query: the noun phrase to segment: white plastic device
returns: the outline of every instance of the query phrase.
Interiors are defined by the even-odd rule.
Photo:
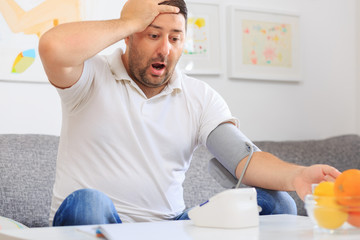
[[[254,151],[252,146],[250,143],[246,143],[250,150],[250,154],[240,177],[234,189],[229,189],[217,194],[209,199],[209,200],[195,207],[188,212],[188,216],[196,226],[205,227],[228,228],[238,228],[255,227],[259,225],[259,209],[257,203],[257,194],[255,188],[239,188],[240,185],[252,157]]]
[[[196,226],[206,227],[229,228],[238,228],[255,227],[259,225],[259,215],[255,188],[237,188],[235,189],[229,189],[215,195],[204,203],[190,210],[188,214],[190,218]]]

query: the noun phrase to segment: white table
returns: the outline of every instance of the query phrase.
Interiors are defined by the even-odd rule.
[[[260,240],[299,239],[304,240],[308,239],[323,240],[329,240],[334,239],[339,240],[343,239],[345,240],[360,239],[360,229],[353,229],[340,234],[334,234],[324,233],[314,228],[308,217],[297,216],[293,215],[274,215],[270,216],[260,216],[260,227],[239,229],[222,229],[197,227],[193,225],[191,221],[173,221],[159,222],[100,225],[110,232],[115,233],[115,239],[130,239],[163,240],[230,240],[234,239],[239,240],[243,239],[250,240]],[[96,226],[75,226],[73,227],[61,227],[35,228],[16,230],[6,230],[0,231],[0,240],[25,239],[50,240],[93,239],[98,239],[89,232]]]

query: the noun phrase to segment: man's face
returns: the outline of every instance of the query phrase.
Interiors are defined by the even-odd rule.
[[[130,77],[139,84],[141,88],[158,88],[162,89],[172,76],[176,65],[182,53],[185,39],[185,19],[183,15],[179,14],[161,14],[142,32],[133,34],[126,39],[127,49],[125,56],[127,64],[125,64]]]

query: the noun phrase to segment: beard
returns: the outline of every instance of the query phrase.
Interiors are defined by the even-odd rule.
[[[168,68],[168,62],[165,56],[160,55],[155,58],[153,58],[148,61],[144,63],[143,58],[136,48],[130,48],[129,51],[129,74],[131,78],[135,81],[147,87],[154,88],[160,87],[167,83],[170,79],[173,73],[173,71],[170,72]],[[154,62],[163,62],[166,64],[166,68],[164,72],[163,76],[154,76],[147,74],[147,70],[151,68]]]

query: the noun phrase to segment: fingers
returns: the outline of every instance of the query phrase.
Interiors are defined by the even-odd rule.
[[[177,7],[163,4],[165,5],[160,4],[165,0],[128,0],[122,9],[120,18],[125,24],[132,32],[130,34],[143,31],[159,14],[164,13],[177,13],[181,10]]]
[[[325,175],[324,178],[324,180],[330,182],[334,182],[336,178],[333,177],[329,175]]]
[[[335,168],[327,165],[323,165],[322,168],[325,182],[326,181],[334,182],[337,177],[341,174],[341,172]]]
[[[168,5],[159,5],[158,11],[160,12],[158,13],[177,13],[181,10],[177,7]]]
[[[161,4],[165,2],[164,0],[157,0],[158,6],[159,6],[158,8],[159,14],[162,13],[177,13],[181,10],[177,7],[165,4]]]
[[[325,176],[329,176],[334,178],[334,179],[338,177],[341,173],[340,171],[333,167],[326,165],[324,165],[323,168],[323,173]]]

